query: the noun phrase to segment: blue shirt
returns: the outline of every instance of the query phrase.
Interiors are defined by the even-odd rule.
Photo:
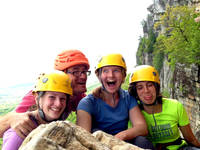
[[[131,96],[130,96],[128,92],[121,89],[119,92],[120,98],[118,103],[116,107],[112,107],[105,103],[102,99],[98,98],[99,99],[95,98],[92,94],[90,94],[81,100],[77,108],[77,110],[83,110],[89,113],[92,117],[92,131],[97,129],[106,132],[106,133],[114,135],[122,131],[127,129],[128,127],[129,116],[129,112],[133,107],[137,106],[137,101]]]

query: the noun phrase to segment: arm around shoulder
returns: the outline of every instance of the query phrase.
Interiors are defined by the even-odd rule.
[[[0,118],[0,136],[2,137],[4,133],[8,128],[12,128],[21,138],[25,138],[35,127],[36,129],[36,126],[31,120],[29,117],[32,113],[30,112],[22,113],[10,112],[4,116]]]
[[[9,113],[5,115],[0,117],[0,137],[2,138],[5,131],[10,127],[11,121],[13,119],[14,115],[15,112],[9,112]]]

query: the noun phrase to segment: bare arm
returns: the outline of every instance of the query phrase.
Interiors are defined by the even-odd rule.
[[[92,120],[91,115],[87,112],[82,110],[78,110],[77,113],[77,120],[76,124],[79,126],[80,126],[90,132],[91,132]]]
[[[190,124],[188,124],[188,125],[180,127],[180,129],[182,133],[185,140],[189,143],[197,147],[200,147],[200,143],[196,138],[193,133],[191,129]]]
[[[147,125],[143,115],[142,114],[138,106],[137,106],[133,108],[129,111],[129,114],[132,125],[132,128],[125,130],[121,132],[120,132],[114,136],[122,140],[130,140],[136,137],[137,136],[146,136],[148,133]]]
[[[15,130],[18,135],[22,138],[25,138],[35,127],[36,129],[36,127],[32,121],[31,121],[29,117],[31,114],[31,112],[22,113],[10,112],[4,116],[3,115],[0,119],[0,137],[2,137],[5,131],[9,128],[11,128]]]
[[[0,117],[0,136],[2,139],[2,137],[4,133],[10,126],[10,119],[12,115],[11,111],[10,113],[9,113],[5,115]]]

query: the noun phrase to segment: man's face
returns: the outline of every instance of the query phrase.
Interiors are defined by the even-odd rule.
[[[88,71],[87,67],[84,65],[77,65],[73,66],[69,68],[65,71],[68,75],[69,74],[70,77],[72,81],[73,95],[82,94],[80,93],[85,93],[87,91],[86,86],[87,77]]]

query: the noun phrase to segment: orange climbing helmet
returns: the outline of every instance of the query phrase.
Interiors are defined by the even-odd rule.
[[[130,77],[130,83],[142,81],[150,81],[155,82],[159,84],[160,84],[159,74],[155,68],[149,65],[139,65],[141,66],[136,66],[133,71]]]
[[[55,60],[54,67],[56,70],[60,70],[62,71],[67,68],[71,67],[75,65],[79,65],[83,64],[87,66],[87,69],[91,68],[90,67],[88,59],[86,57],[81,51],[77,50],[66,50],[57,55],[56,59]]]

